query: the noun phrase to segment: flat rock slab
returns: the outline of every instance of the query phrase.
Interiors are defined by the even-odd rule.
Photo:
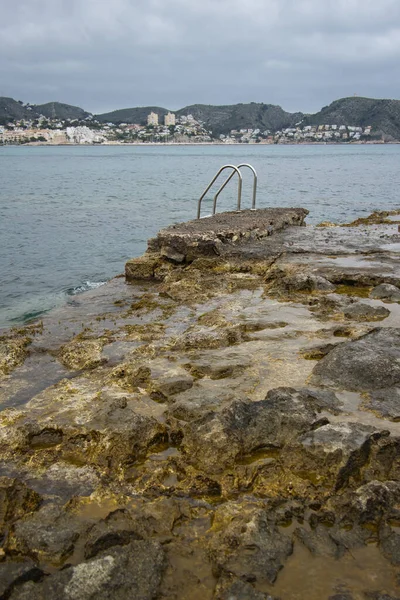
[[[302,226],[308,211],[302,208],[267,208],[265,209],[236,211],[217,214],[211,217],[194,220],[184,223],[176,224],[161,230],[155,239],[149,240],[148,247],[149,252],[157,252],[175,262],[179,263],[197,256],[220,255],[220,247],[224,244],[234,245],[244,241],[260,239],[266,237],[283,230],[290,226]]]
[[[400,330],[396,328],[377,328],[369,333],[355,340],[338,345],[314,367],[312,382],[328,386],[338,386],[353,391],[362,391],[366,392],[394,387],[400,385]]]

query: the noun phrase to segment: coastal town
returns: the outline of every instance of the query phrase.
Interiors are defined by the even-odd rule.
[[[41,116],[31,119],[23,119],[11,121],[0,127],[0,145],[40,144],[57,145],[89,145],[100,144],[104,145],[127,144],[280,144],[307,143],[364,143],[377,141],[371,126],[361,127],[338,124],[314,125],[303,125],[301,121],[294,127],[276,131],[249,128],[233,129],[227,134],[214,135],[212,130],[206,128],[204,123],[196,119],[190,114],[178,117],[172,112],[166,113],[161,122],[158,113],[149,112],[146,123],[131,124],[127,123],[100,123],[92,114],[83,119],[60,119]]]

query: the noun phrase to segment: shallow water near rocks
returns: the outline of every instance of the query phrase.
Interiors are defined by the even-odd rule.
[[[364,600],[366,591],[384,591],[389,594],[398,594],[399,586],[396,575],[396,570],[388,565],[374,544],[348,552],[339,560],[325,556],[319,557],[312,556],[309,551],[300,544],[296,544],[293,554],[287,561],[285,567],[279,575],[274,586],[269,587],[262,590],[286,600],[320,600],[341,592],[351,591],[354,600]]]
[[[248,145],[232,146],[163,146],[33,147],[0,147],[0,236],[2,240],[0,300],[0,326],[21,322],[69,299],[81,288],[88,289],[122,271],[125,260],[144,251],[147,239],[168,223],[193,219],[199,195],[222,164],[244,162],[252,163],[258,172],[258,206],[303,206],[312,211],[307,221],[314,224],[327,219],[344,223],[380,208],[398,208],[399,170],[400,149],[398,145],[338,145],[308,146]],[[228,187],[219,199],[219,210],[228,210],[235,205],[236,186]],[[251,181],[245,174],[242,206],[250,206]],[[204,215],[211,211],[212,196],[212,192],[204,204]]]

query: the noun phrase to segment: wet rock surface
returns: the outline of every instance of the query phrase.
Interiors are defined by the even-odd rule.
[[[313,377],[314,382],[318,381],[325,385],[333,385],[337,384],[350,390],[361,391],[377,390],[394,386],[400,382],[400,329],[396,328],[381,329],[377,328],[359,339],[339,345],[320,361],[314,370]]]
[[[385,213],[347,227],[302,227],[306,211],[297,208],[225,214],[162,230],[143,257],[127,262],[127,283],[121,278],[79,297],[74,304],[55,311],[33,326],[2,332],[0,346],[0,597],[11,600],[124,598],[179,600],[263,600],[394,599],[400,597],[400,411],[400,311],[398,306],[400,235]]]

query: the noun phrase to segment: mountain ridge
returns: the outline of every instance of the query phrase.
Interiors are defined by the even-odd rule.
[[[290,113],[278,105],[251,102],[228,105],[193,104],[171,112],[164,107],[148,106],[126,108],[99,114],[92,114],[79,107],[57,102],[52,102],[39,105],[31,105],[6,97],[0,97],[0,124],[6,125],[7,121],[43,117],[63,120],[67,119],[79,121],[92,118],[102,123],[112,122],[117,125],[121,123],[132,123],[145,124],[149,112],[156,112],[161,120],[169,112],[175,113],[177,117],[191,113],[195,119],[203,122],[206,128],[212,131],[213,135],[226,134],[233,129],[257,129],[275,132],[282,129],[294,127],[300,122],[302,126],[311,125],[336,125],[372,126],[375,137],[381,136],[385,141],[400,140],[400,100],[392,99],[378,99],[362,97],[346,97],[334,101],[316,113],[310,114],[299,112]]]

